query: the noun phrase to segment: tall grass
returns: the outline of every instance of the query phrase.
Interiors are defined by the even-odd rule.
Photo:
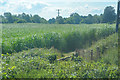
[[[115,27],[114,25],[102,24],[84,25],[86,24],[78,25],[72,25],[64,24],[66,25],[61,25],[53,24],[55,25],[41,24],[4,24],[3,27],[3,36],[2,49],[2,53],[8,53],[17,52],[31,48],[35,48],[35,47],[39,48],[43,48],[44,47],[49,48],[53,47],[61,51],[68,52],[73,51],[78,48],[84,48],[86,44],[87,45],[91,45],[93,40],[94,41],[99,40],[101,38],[103,38],[115,32]]]
[[[111,64],[115,64],[118,65],[118,34],[117,33],[110,35],[111,36],[104,38],[106,39],[101,39],[96,42],[93,43],[95,44],[93,44],[89,47],[85,49],[84,48],[84,53],[82,49],[79,53],[81,54],[79,55],[83,57],[84,54],[84,59],[85,57],[86,61],[91,61],[91,55],[90,57],[91,53],[91,50],[93,50],[93,59],[94,61],[98,61],[102,59],[105,63]],[[98,50],[97,49],[99,46],[99,51],[100,55],[98,55]]]

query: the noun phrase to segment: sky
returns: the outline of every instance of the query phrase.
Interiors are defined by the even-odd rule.
[[[108,6],[113,6],[116,10],[117,6],[117,1],[119,0],[0,0],[0,15],[3,15],[5,11],[6,12],[11,12],[13,14],[20,14],[24,12],[25,13],[34,15],[37,14],[41,17],[42,17],[48,20],[49,19],[54,17],[55,19],[57,15],[57,9],[60,9],[60,16],[65,17],[69,17],[70,15],[71,14],[76,12],[77,13],[80,15],[85,15],[83,16],[90,14],[95,15],[93,14],[98,14],[98,15],[104,12],[105,7]]]

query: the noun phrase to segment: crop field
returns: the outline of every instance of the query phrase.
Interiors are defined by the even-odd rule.
[[[77,48],[83,48],[87,46],[92,44],[92,42],[98,40],[107,36],[111,34],[115,33],[115,25],[99,24],[88,25],[84,24],[80,25],[70,25],[66,24],[62,25],[55,24],[51,25],[47,24],[5,24],[3,25],[2,34],[2,53],[7,53],[18,52],[22,50],[26,50],[26,49],[38,47],[38,48],[42,48],[46,47],[47,48],[51,48],[53,46],[59,50],[67,52],[73,51]]]
[[[2,77],[5,78],[118,78],[119,73],[118,70],[118,33],[115,32],[115,24],[76,24],[78,25],[70,24],[44,24],[23,23],[19,24],[2,24]],[[61,58],[68,57],[66,56],[71,56],[71,57],[65,60],[58,60]],[[99,48],[99,52],[97,49],[95,48]],[[73,54],[71,53],[75,53],[75,55]]]

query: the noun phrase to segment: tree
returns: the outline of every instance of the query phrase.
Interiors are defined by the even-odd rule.
[[[107,6],[104,10],[103,18],[103,22],[106,23],[113,23],[115,20],[116,16],[114,7],[110,6]]]
[[[93,16],[93,23],[101,23],[102,19],[102,17],[96,14],[96,15]]]
[[[80,23],[86,23],[86,20],[87,16],[81,16],[80,15],[81,19]]]
[[[73,24],[73,20],[70,16],[69,18],[64,19],[64,23],[67,24]]]
[[[51,19],[49,19],[48,22],[50,24],[54,24],[55,23],[55,19],[53,18]]]
[[[84,23],[91,24],[93,23],[93,16],[90,14],[88,14],[87,18],[85,20],[86,22]]]
[[[60,24],[64,24],[64,18],[63,20],[62,16],[57,16],[56,19],[56,23]]]
[[[5,14],[4,12],[4,17],[5,17],[8,23],[13,23],[13,21],[12,14],[10,12],[6,12]]]
[[[40,23],[48,24],[46,23],[48,23],[46,19],[40,17]]]
[[[34,15],[32,18],[32,22],[35,23],[40,23],[40,19],[39,15]]]
[[[77,13],[72,13],[70,16],[72,20],[72,23],[75,24],[79,24],[80,22],[80,15]]]
[[[70,16],[70,17],[64,19],[65,21],[64,22],[68,24],[79,24],[82,19],[78,13],[72,13]]]
[[[22,19],[26,20],[26,22],[31,22],[30,16],[28,14],[22,13]]]
[[[13,23],[26,23],[26,20],[22,19],[19,19],[19,18]]]

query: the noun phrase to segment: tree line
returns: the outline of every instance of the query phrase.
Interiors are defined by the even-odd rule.
[[[71,17],[65,18],[61,17],[63,16],[58,16],[55,18],[54,18],[47,20],[43,18],[42,18],[38,15],[34,15],[22,13],[23,14],[14,15],[9,12],[5,12],[4,15],[0,15],[0,17],[2,20],[0,23],[36,23],[51,24],[78,24],[82,23],[86,24],[101,23],[115,23],[116,19],[116,15],[114,7],[110,6],[108,6],[104,9],[104,13],[99,15],[95,14],[96,15],[89,14],[86,16],[79,15],[78,13],[73,13],[69,16]]]

